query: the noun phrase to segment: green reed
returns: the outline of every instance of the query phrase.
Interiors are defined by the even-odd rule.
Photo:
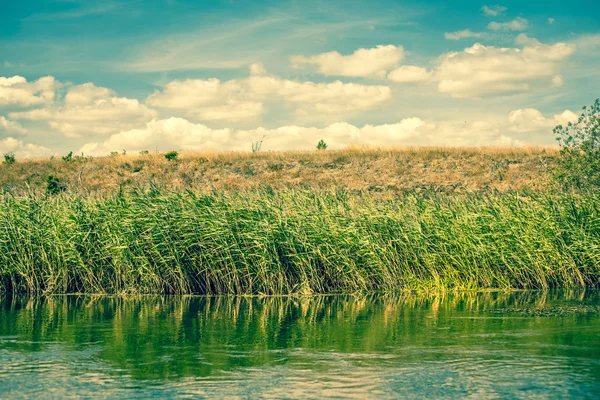
[[[448,195],[432,193],[407,194],[386,198],[338,190],[261,190],[232,193],[199,194],[152,189],[146,192],[121,193],[108,198],[87,199],[68,195],[17,198],[6,196],[0,199],[0,290],[18,292],[64,293],[179,293],[284,294],[383,292],[406,290],[427,291],[598,286],[600,282],[600,198],[591,194],[546,193],[520,194],[516,193]]]

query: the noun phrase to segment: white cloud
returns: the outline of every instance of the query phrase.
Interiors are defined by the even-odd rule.
[[[548,45],[539,44],[532,46],[527,46],[522,49],[514,48],[500,48],[492,46],[485,46],[478,43],[460,52],[447,53],[439,57],[435,74],[440,92],[447,93],[456,98],[476,98],[493,95],[512,94],[531,90],[533,84],[555,80],[561,62],[567,59],[575,51],[575,46],[571,44],[559,43]]]
[[[395,82],[404,83],[418,83],[430,81],[432,78],[432,73],[425,68],[414,66],[402,66],[388,73],[388,79]]]
[[[163,151],[177,149],[190,150],[214,148],[224,149],[236,143],[231,139],[231,129],[212,129],[200,124],[195,124],[180,118],[170,118],[165,120],[151,120],[144,128],[128,130],[113,135],[103,142],[92,142],[84,145],[80,151],[88,155],[105,155],[117,150],[125,149],[129,151],[150,150],[159,150]]]
[[[539,131],[546,132],[550,132],[556,125],[565,125],[569,122],[574,122],[578,120],[578,115],[568,109],[559,114],[549,117],[544,116],[539,110],[532,108],[512,110],[508,115],[509,129],[510,131],[520,133],[527,133]]]
[[[23,77],[17,75],[12,77],[0,77],[0,106],[9,105],[24,106],[24,107],[51,102],[54,98],[56,83],[53,77],[43,77],[34,82],[29,82]]]
[[[201,79],[176,80],[165,85],[162,92],[156,92],[148,97],[147,102],[151,106],[174,111],[188,118],[210,121],[241,121],[254,120],[266,112],[265,101],[281,101],[286,105],[295,109],[297,115],[337,115],[370,109],[390,99],[392,91],[386,86],[375,86],[335,81],[330,83],[300,82],[267,75],[261,65],[253,65],[251,69],[252,75],[247,78],[222,81],[215,79],[199,80]]]
[[[324,75],[335,76],[360,77],[372,77],[383,78],[388,70],[398,65],[404,58],[405,53],[403,46],[385,45],[379,45],[374,48],[363,48],[357,49],[352,55],[343,55],[336,51],[328,52],[309,57],[301,56],[295,56],[291,57],[291,64],[293,68],[303,69],[308,66],[312,66],[316,67],[318,72]]]
[[[15,112],[10,114],[10,118],[40,121],[46,121],[53,128],[67,137],[76,137],[88,135],[110,135],[126,129],[142,126],[156,116],[156,112],[148,108],[135,99],[116,97],[110,89],[97,87],[90,82],[82,85],[71,87],[64,98],[64,104],[56,104],[51,107],[23,112]]]
[[[17,158],[29,158],[36,157],[45,156],[50,154],[50,149],[30,143],[26,143],[20,140],[16,139],[12,137],[5,138],[7,139],[0,140],[0,153],[4,154],[10,152],[14,153]]]
[[[501,15],[508,9],[505,7],[500,5],[496,5],[490,6],[484,5],[481,9],[486,16],[496,16]]]
[[[555,20],[554,18],[549,18],[548,19],[547,18],[548,24],[552,24],[556,21]]]
[[[517,18],[511,21],[502,23],[498,22],[490,22],[487,27],[492,30],[515,31],[522,31],[528,29],[529,25],[529,21],[521,17],[517,17]]]
[[[199,79],[175,80],[166,84],[161,92],[156,92],[148,97],[146,101],[151,106],[174,111],[186,117],[199,120],[218,121],[233,121],[254,120],[265,112],[264,99],[250,92],[247,79],[224,81],[215,78],[203,80]]]
[[[354,145],[392,146],[411,145],[484,146],[517,146],[522,144],[519,140],[503,134],[506,126],[494,121],[474,121],[467,123],[463,121],[451,121],[433,122],[413,117],[389,124],[356,126],[345,122],[339,122],[323,127],[285,126],[272,129],[260,128],[246,130],[214,129],[179,118],[151,121],[145,128],[129,130],[113,135],[103,142],[92,142],[83,146],[79,151],[89,155],[105,155],[123,149],[131,152],[147,149],[165,151],[174,149],[191,150],[236,150],[249,151],[251,142],[264,137],[263,150],[284,150],[313,149],[321,138],[333,149]]]
[[[553,86],[556,87],[562,87],[564,83],[564,80],[562,76],[560,75],[555,75],[552,79],[551,81]]]
[[[483,37],[485,34],[481,32],[474,32],[468,29],[464,29],[464,30],[453,32],[446,32],[444,35],[447,40],[459,40],[465,38],[473,38],[471,37],[479,38]]]
[[[21,126],[18,122],[8,120],[4,117],[0,115],[0,137],[3,134],[17,134],[22,135],[27,133],[27,130]]]

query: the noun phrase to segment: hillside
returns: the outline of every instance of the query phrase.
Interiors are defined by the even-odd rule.
[[[59,158],[40,160],[19,160],[13,165],[0,165],[0,191],[17,195],[25,194],[28,190],[44,193],[48,174],[58,177],[68,193],[88,195],[100,195],[112,193],[120,188],[148,187],[152,183],[168,190],[182,190],[189,189],[202,192],[240,190],[267,186],[274,189],[293,188],[325,188],[339,186],[351,190],[360,190],[378,193],[383,192],[433,190],[439,192],[466,192],[492,190],[503,191],[526,188],[537,190],[552,185],[551,172],[557,150],[552,148],[503,149],[499,148],[430,148],[366,149],[357,148],[338,151],[266,152],[258,153],[220,153],[184,152],[174,161],[167,161],[162,154],[128,154],[97,158],[75,157],[68,163]]]

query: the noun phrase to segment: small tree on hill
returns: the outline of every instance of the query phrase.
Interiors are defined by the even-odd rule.
[[[324,140],[321,139],[318,143],[317,145],[317,149],[320,150],[326,150],[328,146],[324,141]]]
[[[4,158],[3,164],[11,165],[15,163],[16,161],[15,154],[12,152],[8,152],[3,154]]]
[[[561,125],[554,127],[554,133],[561,148],[557,176],[561,182],[567,186],[580,188],[592,185],[600,187],[600,99],[597,99],[590,107],[583,107],[583,112],[575,123],[569,123],[565,126]]]
[[[176,161],[179,154],[177,151],[169,151],[163,156],[169,161]]]

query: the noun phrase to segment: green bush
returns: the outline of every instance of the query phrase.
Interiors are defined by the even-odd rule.
[[[600,99],[597,99],[590,107],[583,107],[583,111],[576,122],[567,124],[566,126],[560,125],[554,128],[554,133],[561,147],[557,176],[562,183],[568,187],[582,188],[592,186],[600,186]]]
[[[63,183],[61,183],[59,178],[52,175],[48,175],[47,178],[46,193],[50,195],[55,195],[65,191],[67,186]]]
[[[72,160],[73,153],[71,150],[67,155],[62,157],[62,160],[65,162],[71,162]]]
[[[169,151],[163,156],[169,161],[176,161],[179,154],[177,151]]]
[[[324,140],[321,139],[318,143],[317,145],[317,149],[319,150],[323,150],[327,149],[328,146],[327,145],[324,141]]]
[[[9,153],[4,153],[4,159],[3,164],[11,165],[15,163],[16,161],[15,154],[12,152],[7,152]]]

